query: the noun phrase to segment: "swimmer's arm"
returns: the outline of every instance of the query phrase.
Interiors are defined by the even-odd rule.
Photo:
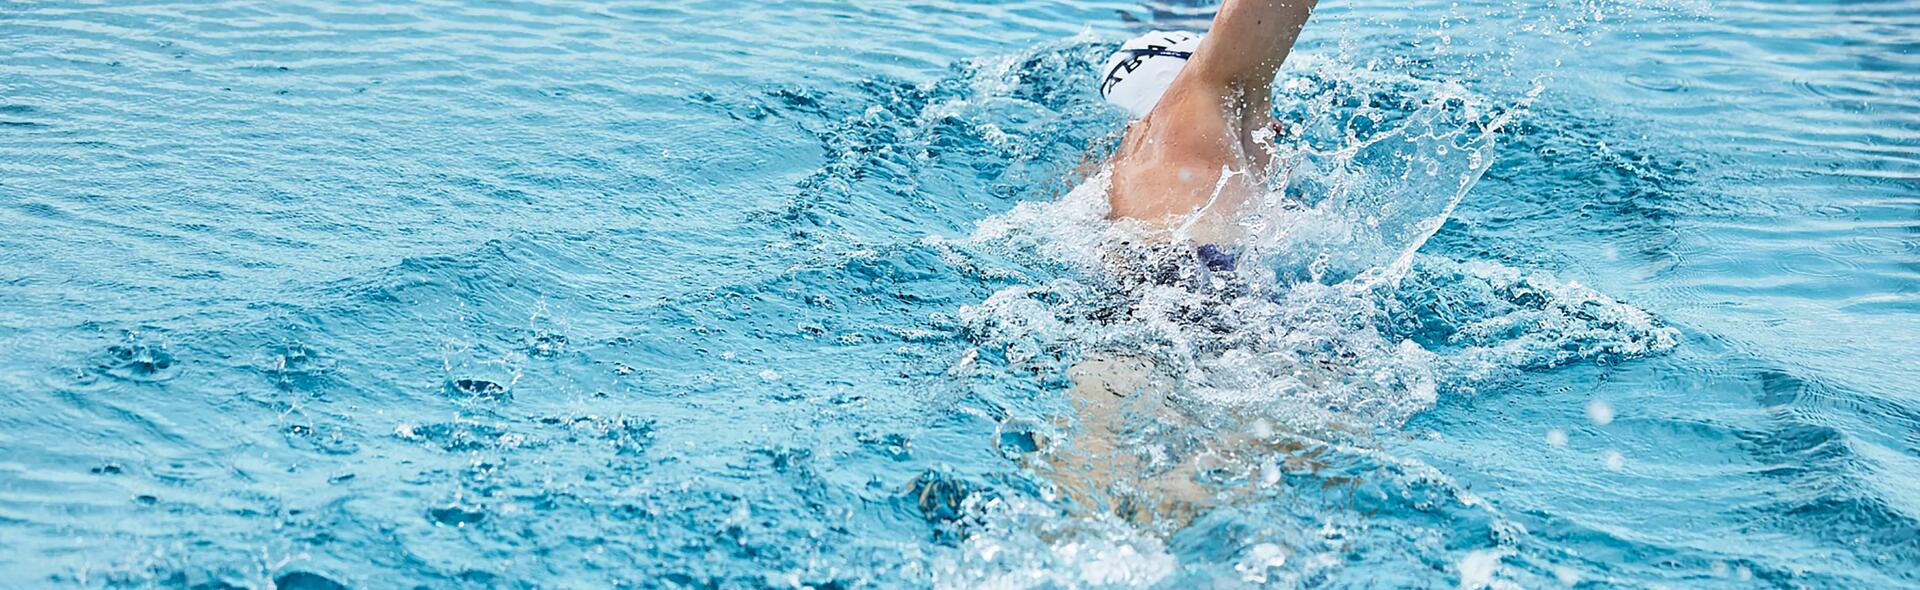
[[[1188,67],[1181,74],[1176,83],[1194,83],[1220,88],[1263,88],[1269,85],[1285,61],[1315,5],[1317,0],[1227,0],[1216,16],[1209,31]]]
[[[1263,186],[1274,164],[1269,143],[1252,131],[1272,127],[1272,84],[1315,4],[1315,0],[1226,0],[1201,45],[1148,116],[1130,127],[1115,157],[1109,198],[1112,217],[1173,224],[1193,229],[1189,236],[1208,241],[1232,241],[1233,234],[1221,220],[1231,219]],[[1200,212],[1210,212],[1207,224],[1194,226]],[[1230,170],[1255,174],[1225,174]]]

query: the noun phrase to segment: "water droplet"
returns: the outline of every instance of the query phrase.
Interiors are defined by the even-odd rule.
[[[480,379],[456,379],[449,384],[452,390],[481,398],[496,399],[510,397],[506,387],[498,383]]]
[[[431,520],[439,524],[460,527],[479,523],[486,518],[486,513],[478,509],[469,509],[457,506],[429,509],[428,515]]]
[[[1597,399],[1589,402],[1586,407],[1586,413],[1591,422],[1599,426],[1607,426],[1614,420],[1615,412],[1611,405],[1603,401]]]

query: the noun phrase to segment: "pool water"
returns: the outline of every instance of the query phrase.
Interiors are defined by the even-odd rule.
[[[1290,174],[1251,219],[1239,287],[1117,288],[1102,254],[1130,231],[1102,220],[1100,175],[1077,172],[1109,151],[1126,121],[1094,94],[1094,66],[1131,34],[1153,28],[1204,28],[1211,7],[1189,2],[494,2],[0,1],[0,547],[4,586],[220,588],[553,587],[715,588],[1382,587],[1920,587],[1920,82],[1920,2],[1325,1],[1283,76],[1276,101]],[[1141,482],[1191,461],[1219,505],[1186,519],[1128,520],[1062,499],[1071,475],[1046,461],[1076,455],[1089,429],[1065,392],[1075,367],[1117,351],[1152,360],[1182,417],[1130,430],[1126,445],[1152,460]]]

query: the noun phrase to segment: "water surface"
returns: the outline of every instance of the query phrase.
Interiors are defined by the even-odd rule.
[[[1166,321],[1178,297],[1114,323],[1083,319],[1112,300],[1086,239],[1105,230],[1072,172],[1125,125],[1093,92],[1093,66],[1130,34],[1153,27],[1204,26],[1207,6],[1074,1],[862,3],[561,2],[0,2],[0,532],[0,569],[27,587],[1317,587],[1920,587],[1920,217],[1920,5],[1913,2],[1331,2],[1321,7],[1283,81],[1278,110],[1302,133],[1283,143],[1302,163],[1289,197],[1313,204],[1258,234],[1267,290],[1239,301],[1225,332]],[[1143,435],[1181,453],[1251,430],[1310,438],[1316,470],[1284,469],[1285,452],[1235,454],[1234,504],[1169,532],[1084,513],[1061,501],[1005,434],[1040,430],[1069,450],[1076,431],[1061,375],[1100,346],[1142,349],[1183,374],[1182,399],[1207,420]],[[1307,383],[1291,368],[1337,358],[1338,378]]]

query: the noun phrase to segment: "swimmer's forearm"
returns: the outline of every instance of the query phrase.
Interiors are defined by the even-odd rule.
[[[1189,68],[1196,69],[1195,75],[1220,86],[1261,86],[1270,83],[1283,64],[1315,5],[1317,0],[1226,0],[1216,16],[1208,33]]]

